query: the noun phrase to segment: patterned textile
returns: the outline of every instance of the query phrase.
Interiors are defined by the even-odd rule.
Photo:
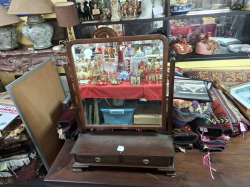
[[[72,139],[76,140],[78,136],[79,132],[77,125],[77,124],[73,125],[72,126],[59,129],[57,131],[59,135],[59,139],[63,139],[64,140],[68,139]]]
[[[244,118],[232,104],[224,95],[221,91],[214,88],[213,87],[211,94],[213,101],[211,106],[214,113],[216,117],[217,117],[221,124],[225,135],[231,135],[234,133],[234,129],[233,126],[237,127],[239,124],[241,122],[249,127],[249,125],[247,121]]]
[[[18,182],[24,182],[30,180],[36,179],[37,178],[36,174],[37,164],[37,160],[35,159],[31,159],[29,164],[22,167],[16,170],[15,171],[15,172],[18,177],[17,179],[16,176],[12,174],[12,176],[11,177],[1,178],[0,179],[0,185],[3,185]]]
[[[212,111],[211,106],[211,104],[207,102],[208,103],[200,103],[197,101],[189,101],[178,99],[174,99],[173,104],[174,108],[173,115],[173,122],[176,127],[182,127],[186,125],[187,123],[192,121],[197,118],[202,118],[209,117]],[[168,117],[168,113],[167,111],[167,115]]]
[[[29,153],[24,153],[26,154],[21,154],[9,157],[2,159],[0,159],[1,163],[0,162],[1,168],[5,169],[3,170],[8,170],[10,172],[8,168],[11,168],[13,170],[18,169],[16,168],[21,167],[25,165],[28,165],[30,161],[29,157]],[[7,168],[4,168],[4,166],[6,163]],[[2,176],[1,175],[0,173],[0,176],[1,177],[4,177]]]
[[[223,132],[223,130],[219,121],[216,116],[212,113],[211,113],[210,117],[202,118],[198,118],[192,122],[191,123],[194,130],[195,130],[200,136],[203,132],[204,136],[213,137],[218,137],[222,136]]]
[[[29,139],[30,139],[30,137],[26,130],[24,123],[23,125],[21,119],[16,119],[13,123],[6,127],[1,133],[2,133],[2,137],[0,140],[0,150],[7,149],[15,148],[16,147],[20,146],[21,143]]]
[[[183,72],[181,68],[179,67],[175,67],[175,76],[183,76]],[[170,68],[168,65],[167,70],[168,71],[167,74],[169,74]]]
[[[180,145],[174,144],[175,153],[176,152],[181,152],[181,150],[192,150],[193,148],[193,144],[185,145]]]
[[[186,69],[184,70],[183,71],[183,76],[191,78],[196,79],[208,80],[213,81],[213,78],[216,78],[222,81],[228,85],[229,86],[231,86],[239,84],[245,82],[249,82],[250,80],[250,71],[236,70],[210,70],[190,69]]]
[[[174,130],[172,132],[173,136],[172,134],[174,144],[183,145],[187,145],[195,143],[198,139],[198,134],[194,133],[189,125],[186,125],[186,126],[178,128],[174,128]]]
[[[34,149],[34,145],[31,139],[29,140],[28,140],[22,143],[21,144],[20,146],[15,148],[3,150],[0,150],[0,156],[2,159],[5,158],[10,157],[16,155],[28,153]]]
[[[210,140],[205,142],[200,139],[196,142],[196,145],[202,149],[204,150],[208,148],[212,151],[221,151],[225,150],[226,146],[226,140],[224,138],[220,137],[219,137],[215,139],[210,139]]]
[[[57,129],[59,129],[72,126],[76,121],[74,109],[72,108],[70,108],[66,110],[62,115],[58,121],[55,127]]]

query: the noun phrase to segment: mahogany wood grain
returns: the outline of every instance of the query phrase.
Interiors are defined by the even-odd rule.
[[[122,186],[155,187],[169,186],[196,187],[204,186],[207,187],[227,186],[231,187],[238,186],[246,187],[250,185],[250,135],[248,132],[243,139],[243,137],[239,137],[231,138],[227,143],[226,151],[220,152],[211,152],[211,164],[217,171],[213,173],[215,180],[211,179],[208,167],[202,164],[202,159],[208,153],[200,149],[188,150],[186,154],[182,153],[176,153],[175,162],[175,167],[178,175],[174,178],[165,176],[163,173],[156,170],[149,169],[119,168],[90,167],[82,172],[73,172],[72,167],[74,163],[73,155],[68,154],[76,141],[68,140],[63,147],[45,179],[47,186],[68,186],[72,187],[79,186],[83,187],[88,186]]]
[[[74,108],[75,115],[76,119],[79,132],[79,133],[83,133],[83,129],[80,119],[79,112],[79,108],[76,101],[75,96],[75,95],[71,79],[70,75],[69,66],[68,64],[64,64],[65,75],[66,75],[68,85],[72,101]]]
[[[80,134],[76,143],[71,151],[71,154],[75,154],[85,156],[95,155],[110,156],[110,155],[115,156],[139,156],[158,157],[156,156],[163,157],[173,157],[176,155],[173,151],[173,143],[172,136],[167,135],[158,133],[150,132],[130,132],[122,131],[106,132],[100,131],[102,132],[96,131],[98,132],[88,132],[84,134]],[[117,151],[118,146],[124,146],[124,151],[122,152]]]

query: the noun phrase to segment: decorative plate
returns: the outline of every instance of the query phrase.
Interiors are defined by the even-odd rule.
[[[118,37],[117,33],[112,29],[107,27],[104,27],[100,28],[96,30],[95,31],[92,36],[92,38],[107,38],[114,37]]]

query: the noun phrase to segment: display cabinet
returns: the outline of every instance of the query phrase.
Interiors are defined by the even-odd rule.
[[[148,36],[142,36],[96,39],[76,40],[68,43],[68,55],[75,93],[79,109],[80,123],[79,130],[84,132],[79,137],[71,153],[75,158],[74,171],[82,171],[83,168],[94,166],[134,167],[155,168],[173,175],[175,171],[173,161],[174,151],[171,133],[172,133],[172,122],[173,92],[174,64],[171,63],[170,68],[167,67],[168,47],[168,42],[165,36],[161,35],[152,35]],[[143,52],[147,50],[146,46],[157,47],[159,52],[158,56],[147,57]],[[169,87],[169,91],[168,100],[166,94],[167,86]],[[168,123],[165,117],[168,106]],[[170,80],[167,85],[167,77],[168,73]],[[145,130],[153,130],[153,132],[146,132]],[[158,132],[155,130],[162,130],[162,133]],[[162,48],[162,55],[159,53]],[[94,132],[89,132],[89,130],[94,130]],[[135,132],[144,130],[145,132]]]
[[[143,35],[155,33],[165,35],[169,40],[170,48],[178,35],[181,34],[183,39],[188,39],[188,34],[192,34],[198,27],[202,28],[201,34],[205,34],[210,31],[212,39],[216,40],[224,38],[231,38],[238,39],[240,44],[250,44],[249,38],[250,30],[248,21],[250,16],[249,3],[245,2],[245,4],[237,1],[230,0],[224,1],[214,0],[210,1],[202,0],[183,0],[181,1],[175,0],[163,1],[164,14],[160,16],[156,15],[152,11],[152,18],[146,19],[140,19],[139,15],[137,19],[129,20],[109,21],[103,21],[96,23],[82,23],[75,27],[76,38],[81,39],[91,37],[93,32],[102,25],[109,26],[119,24],[121,23],[125,36],[138,35]],[[177,55],[177,61],[215,60],[236,59],[249,58],[247,52],[241,51],[236,52],[228,50],[228,47],[220,43],[220,49],[218,53],[211,55],[204,55],[195,53],[195,49],[193,52],[186,55]],[[175,5],[181,2],[184,3],[189,7],[185,12],[182,8]],[[104,9],[110,7],[110,1],[102,1]],[[239,9],[235,9],[237,2],[242,7]],[[125,1],[121,1],[121,10]],[[76,0],[76,3],[81,1],[80,0]],[[97,0],[93,2],[102,2]],[[139,10],[138,15],[141,13]]]

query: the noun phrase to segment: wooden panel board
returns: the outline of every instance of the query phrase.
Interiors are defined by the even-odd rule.
[[[62,113],[62,104],[65,99],[65,95],[55,67],[53,61],[51,61],[37,69],[34,73],[30,72],[29,71],[30,75],[20,82],[12,87],[12,92],[15,98],[17,108],[18,108],[22,118],[26,120],[29,131],[36,146],[40,151],[40,155],[44,155],[43,156],[47,163],[47,167],[52,165],[63,144],[62,140],[59,140],[55,125]]]

